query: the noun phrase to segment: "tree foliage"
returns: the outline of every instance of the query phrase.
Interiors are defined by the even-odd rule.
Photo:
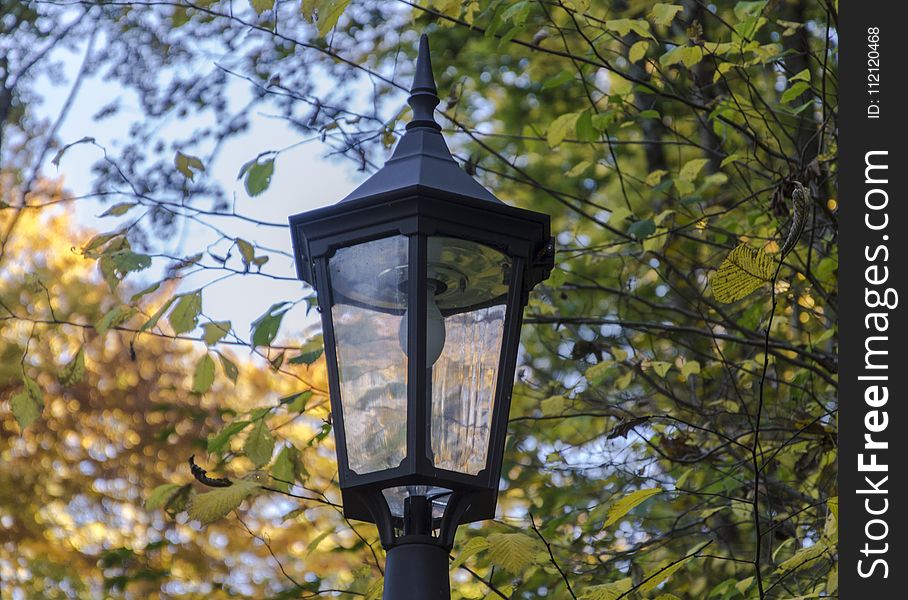
[[[238,175],[249,198],[237,203],[211,175],[221,147],[244,132],[256,111],[266,109],[302,138],[313,138],[367,172],[382,162],[408,117],[400,108],[411,74],[417,32],[430,31],[445,133],[464,168],[511,203],[552,214],[558,267],[529,300],[501,489],[499,519],[459,532],[452,575],[455,598],[794,598],[836,594],[836,96],[836,5],[823,1],[676,2],[556,0],[221,2],[102,2],[21,2],[2,8],[0,262],[2,351],[0,468],[0,577],[28,597],[297,597],[340,590],[375,596],[383,563],[375,529],[340,517],[322,344],[317,334],[282,329],[286,313],[311,307],[312,291],[261,308],[248,334],[204,308],[217,283],[189,289],[180,282],[200,271],[248,281],[289,278],[287,253],[234,232],[233,223],[284,227],[249,216],[272,182],[295,175],[279,163],[284,147],[250,157]],[[59,140],[57,125],[37,118],[32,81],[60,71],[53,48],[82,51],[82,67],[69,75],[74,95],[82,79],[97,74],[135,95],[142,109],[119,146],[105,147],[93,137]],[[98,153],[91,198],[109,203],[98,231],[79,230],[64,207],[79,203],[49,178],[75,146]],[[212,230],[218,241],[171,256],[165,243],[187,222]],[[209,489],[185,464],[192,455],[229,485]],[[102,121],[123,109],[115,99],[93,116]],[[193,124],[176,132],[165,124],[175,118]]]

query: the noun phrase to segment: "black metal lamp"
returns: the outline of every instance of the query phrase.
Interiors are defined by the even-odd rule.
[[[458,524],[494,517],[522,317],[529,291],[551,273],[554,251],[548,215],[507,206],[463,171],[451,157],[433,113],[439,101],[432,73],[427,37],[423,34],[409,103],[414,115],[387,164],[338,204],[290,217],[298,276],[316,289],[323,327],[344,514],[349,518],[375,523],[387,553],[384,599],[449,599],[448,556]]]

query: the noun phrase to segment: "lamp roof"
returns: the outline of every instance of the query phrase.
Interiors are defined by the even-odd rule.
[[[453,158],[441,133],[441,128],[434,118],[434,111],[439,102],[431,64],[428,36],[421,34],[416,68],[408,102],[413,110],[413,119],[407,124],[406,131],[398,143],[391,157],[384,166],[338,203],[341,204],[376,197],[386,197],[394,192],[406,190],[435,191],[500,204],[505,204],[465,172]]]

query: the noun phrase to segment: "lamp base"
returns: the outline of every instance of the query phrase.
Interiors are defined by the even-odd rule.
[[[450,600],[449,568],[448,551],[438,545],[430,543],[404,543],[393,547],[387,551],[384,583],[383,600]]]

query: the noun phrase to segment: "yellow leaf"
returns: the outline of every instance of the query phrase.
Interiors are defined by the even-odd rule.
[[[615,207],[617,208],[611,209],[609,217],[607,222],[611,225],[616,226],[633,213],[626,207]]]
[[[671,363],[662,361],[652,361],[651,365],[656,373],[663,378],[671,367]]]
[[[695,374],[699,374],[701,371],[701,366],[699,362],[695,360],[691,360],[689,361],[685,361],[681,367],[681,372],[682,378],[686,381],[690,375]]]
[[[680,169],[679,178],[685,181],[692,182],[697,176],[703,168],[709,161],[708,159],[694,159],[685,163],[685,165]]]
[[[350,1],[351,0],[321,0],[318,4],[318,23],[317,25],[319,37],[324,37],[334,28]]]
[[[536,555],[539,548],[537,541],[533,538],[523,533],[496,533],[488,536],[490,555],[491,562],[514,575],[520,575],[531,565],[536,561]]]
[[[662,488],[657,487],[637,490],[627,494],[613,503],[608,510],[605,523],[603,524],[603,528],[607,528],[622,518],[633,509],[650,497],[663,492]]]
[[[778,573],[787,571],[791,571],[810,566],[818,559],[822,557],[828,549],[827,543],[820,541],[809,547],[801,549],[788,559],[780,564],[777,570]]]
[[[836,521],[838,521],[838,509],[839,501],[837,496],[828,499],[827,504],[829,509]]]
[[[762,249],[749,247],[745,244],[740,244],[730,252],[719,268],[710,279],[713,295],[719,302],[732,303],[748,295],[766,283],[771,282],[775,269],[774,261]]]
[[[669,172],[662,169],[657,169],[648,174],[645,179],[645,183],[650,186],[655,186],[659,184],[664,176]]]
[[[611,583],[593,586],[583,589],[580,594],[578,600],[614,600],[626,594],[632,588],[632,582],[631,578],[626,578]]]
[[[541,403],[541,408],[544,415],[551,416],[555,416],[563,414],[567,401],[563,396],[557,395],[544,399]]]
[[[655,24],[663,26],[669,26],[677,14],[683,10],[683,6],[672,4],[659,3],[654,5],[649,15]]]
[[[464,545],[456,559],[452,563],[450,569],[455,570],[464,564],[466,560],[489,548],[490,545],[488,540],[483,537],[473,537]]]
[[[614,381],[617,389],[622,390],[626,389],[630,384],[632,380],[633,376],[633,371],[629,371]]]
[[[584,172],[592,163],[589,161],[585,160],[580,162],[570,169],[566,174],[566,175],[570,177],[574,177],[578,176]]]
[[[250,0],[250,4],[257,14],[261,14],[266,11],[274,8],[275,0]]]
[[[650,29],[650,24],[646,21],[642,19],[625,19],[619,19],[609,20],[605,22],[605,28],[610,31],[616,32],[619,36],[626,36],[632,31],[642,37],[652,37]]]
[[[644,57],[650,43],[646,40],[642,40],[633,44],[629,50],[628,55],[628,59],[631,63],[635,63]]]
[[[259,484],[244,480],[238,480],[228,487],[220,488],[194,496],[189,504],[188,513],[189,517],[199,521],[203,524],[207,524],[224,517],[239,506],[246,498],[257,492],[260,488]]]
[[[547,131],[547,142],[550,147],[557,147],[566,138],[569,133],[575,130],[577,121],[580,116],[581,112],[574,112],[561,115],[552,121]]]

